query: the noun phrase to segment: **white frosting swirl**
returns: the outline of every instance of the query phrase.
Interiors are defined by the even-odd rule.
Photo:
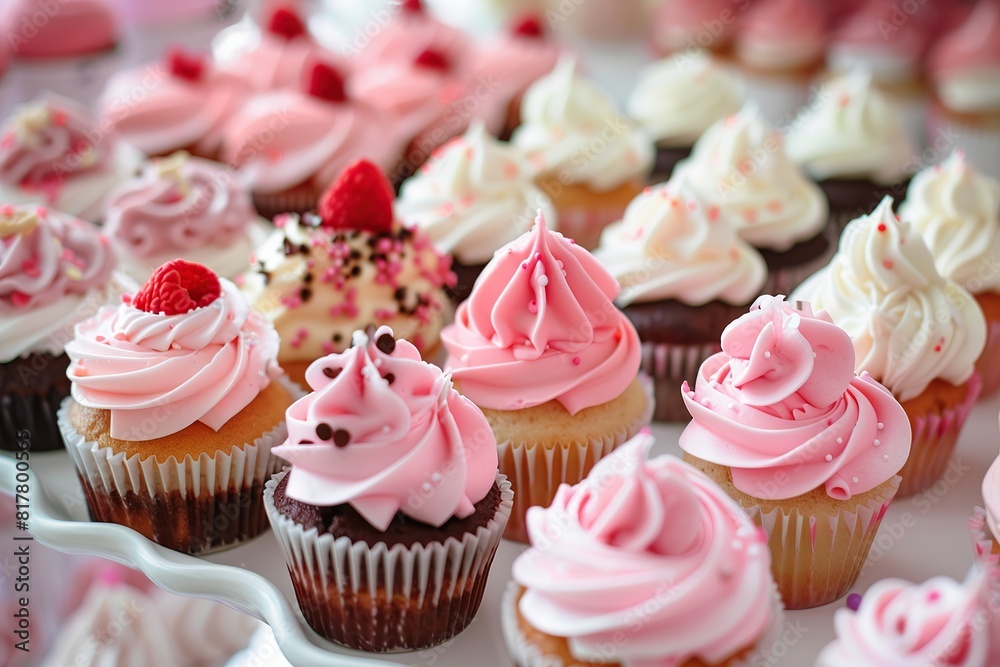
[[[683,174],[706,202],[719,206],[738,227],[740,235],[754,246],[781,252],[788,250],[797,243],[816,237],[827,224],[828,206],[822,191],[804,176],[799,168],[786,156],[782,135],[766,121],[755,104],[747,104],[737,114],[717,122],[696,142],[691,157],[680,162],[675,169],[675,174]]]
[[[1000,183],[979,173],[968,164],[959,150],[941,164],[926,168],[915,176],[908,189],[906,200],[900,206],[900,214],[923,238],[934,257],[938,271],[945,277],[962,285],[974,293],[987,292],[1000,292]]]
[[[766,264],[759,253],[739,237],[729,221],[722,217],[718,207],[708,204],[696,194],[686,179],[680,178],[645,190],[629,204],[621,221],[606,228],[601,239],[601,244],[594,254],[609,270],[623,288],[616,302],[623,306],[631,303],[675,299],[696,307],[717,299],[734,305],[749,304],[759,294],[767,276]]]
[[[258,628],[264,624],[252,617],[212,600],[180,596],[157,589],[151,593],[152,602],[161,618],[162,626],[169,634],[179,658],[177,664],[189,667],[217,667],[247,645]]]
[[[935,268],[933,259],[922,239],[892,214],[892,198],[887,196],[873,212],[850,223],[842,236],[840,248],[831,263],[796,289],[791,298],[810,302],[816,310],[826,310],[836,324],[849,333],[855,346],[857,372],[866,371],[890,390],[902,402],[921,394],[934,379],[941,379],[958,386],[968,380],[985,345],[986,327],[983,312],[970,294],[957,284],[940,276]]]
[[[533,182],[530,165],[522,152],[511,144],[501,142],[489,135],[481,122],[475,122],[463,136],[452,140],[436,152],[417,174],[404,183],[395,207],[403,222],[422,228],[442,251],[452,254],[465,265],[486,264],[496,251],[529,230],[540,208],[552,228],[556,228],[553,203]]]
[[[653,144],[647,134],[617,112],[611,99],[592,83],[576,75],[574,59],[565,56],[548,75],[538,80],[526,91],[521,108],[522,125],[516,129],[511,141],[526,152],[543,176],[553,176],[566,183],[583,184],[597,191],[608,191],[630,181],[643,179],[650,171],[654,156]]]
[[[678,53],[648,65],[640,73],[638,81],[627,102],[626,111],[662,146],[691,146],[702,133],[715,122],[738,111],[742,105],[744,96],[738,78],[704,51],[696,50]]]
[[[897,110],[888,99],[873,86],[871,75],[862,71],[831,80],[822,87],[815,100],[803,110],[788,133],[788,155],[803,166],[810,175],[819,180],[835,178],[866,178],[881,184],[887,184],[905,177],[908,164],[913,155],[913,149],[906,135]]]

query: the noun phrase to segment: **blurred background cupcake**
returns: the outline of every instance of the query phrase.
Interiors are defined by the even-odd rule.
[[[985,346],[986,324],[982,309],[964,288],[937,273],[934,260],[922,238],[892,213],[892,199],[887,196],[874,212],[850,222],[842,237],[839,251],[828,266],[809,279],[794,292],[791,298],[808,302],[817,310],[823,310],[851,335],[856,353],[856,369],[866,372],[889,389],[901,403],[911,422],[912,448],[901,474],[900,497],[918,493],[933,484],[946,468],[960,432],[981,390],[981,381],[974,367]]]
[[[181,46],[189,50],[207,51],[217,34],[240,18],[244,8],[261,4],[261,0],[245,3],[240,0],[174,0],[167,2],[160,0],[107,0],[113,7],[122,27],[124,45],[128,51],[128,66],[135,67],[156,59],[169,47]],[[263,0],[263,4],[272,4],[274,0]],[[295,0],[280,0],[285,3]]]
[[[644,190],[628,207],[622,220],[606,228],[594,255],[610,272],[623,288],[615,301],[634,325],[642,342],[642,371],[653,379],[656,405],[653,418],[663,421],[686,421],[690,416],[677,389],[685,380],[694,381],[701,363],[719,350],[719,339],[726,325],[744,313],[762,291],[768,272],[762,256],[738,236],[735,227],[714,207],[706,203],[682,177]]]
[[[731,0],[662,0],[655,9],[652,20],[652,44],[654,51],[661,55],[665,55],[693,48],[707,49],[717,53],[727,53],[738,16],[750,6],[750,2],[735,3]]]
[[[719,60],[706,51],[698,49],[683,52],[669,56],[645,66],[639,73],[637,82],[627,100],[626,109],[629,116],[641,126],[655,143],[656,155],[650,181],[656,184],[669,178],[677,162],[690,155],[691,149],[698,137],[715,122],[739,111],[744,102],[744,90],[738,77]]]
[[[414,225],[428,236],[440,250],[453,256],[452,266],[458,281],[448,291],[453,301],[459,303],[468,297],[476,280],[496,251],[528,231],[539,210],[544,214],[551,229],[558,229],[552,201],[534,184],[529,163],[521,151],[511,144],[501,142],[489,135],[481,121],[476,121],[464,135],[447,143],[413,176],[405,181],[396,204],[396,212],[405,224]]]

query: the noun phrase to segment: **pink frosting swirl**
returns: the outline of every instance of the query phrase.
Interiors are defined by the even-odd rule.
[[[495,482],[498,464],[496,442],[482,411],[452,388],[450,377],[435,366],[422,361],[416,347],[404,340],[395,341],[391,329],[381,326],[371,339],[357,331],[352,349],[319,359],[307,369],[306,380],[314,392],[294,403],[287,411],[288,440],[273,451],[293,464],[286,494],[299,501],[322,506],[349,504],[377,529],[384,531],[398,511],[413,519],[438,527],[453,517],[464,518],[474,513],[474,504],[483,499]]]
[[[586,479],[576,486],[561,485],[550,508],[531,507],[527,515],[527,528],[532,547],[513,563],[513,578],[526,589],[519,610],[532,627],[554,636],[568,638],[571,651],[580,660],[669,667],[697,658],[714,665],[758,641],[774,620],[772,611],[775,594],[765,539],[745,513],[700,471],[670,456],[646,460],[653,437],[644,431],[597,463]],[[605,653],[607,645],[615,647],[614,654]]]
[[[695,391],[685,382],[681,391],[693,419],[679,438],[681,449],[708,462],[731,467],[734,486],[750,496],[767,499],[791,498],[824,486],[830,498],[846,499],[884,483],[900,470],[909,455],[911,435],[908,417],[890,392],[865,374],[854,375],[855,353],[850,337],[822,312],[814,316],[807,304],[799,311],[779,297],[761,296],[748,313],[730,324],[722,334],[722,351],[706,360],[699,370]]]
[[[77,325],[74,339],[65,347],[71,363],[67,372],[72,382],[72,397],[83,406],[111,411],[111,438],[136,441],[151,440],[173,434],[199,421],[216,431],[243,409],[281,372],[276,363],[279,339],[274,329],[262,316],[252,311],[234,284],[221,278],[222,295],[209,305],[175,316],[142,311],[128,303],[101,309],[96,316]]]
[[[540,213],[532,230],[499,250],[485,269],[468,300],[459,305],[455,323],[442,331],[442,340],[449,354],[448,366],[464,393],[480,406],[501,410],[515,410],[557,400],[572,414],[614,399],[635,379],[640,363],[640,342],[634,327],[612,302],[621,289],[615,279],[591,254],[560,234],[548,230]]]
[[[180,254],[207,246],[224,246],[237,240],[245,231],[248,224],[257,218],[250,195],[222,165],[207,160],[180,155],[158,160],[147,166],[140,177],[119,187],[109,201],[104,228],[107,235],[114,240],[124,252],[145,256],[167,252]]]
[[[837,610],[834,619],[838,638],[822,651],[816,667],[920,667],[937,666],[960,667],[988,667],[989,638],[986,626],[976,616],[989,615],[986,609],[985,584],[989,575],[975,573],[964,585],[946,577],[937,577],[917,586],[897,578],[879,581],[866,592],[856,612],[846,609]]]
[[[258,92],[277,89],[297,89],[301,86],[304,74],[317,62],[323,62],[342,70],[346,68],[346,63],[334,53],[319,45],[308,33],[291,38],[274,34],[266,30],[261,30],[260,39],[253,48],[240,50],[231,54],[229,58],[219,65],[222,69],[243,79]]]
[[[945,36],[937,43],[931,56],[931,67],[941,76],[947,76],[948,73],[961,70],[994,70],[1000,66],[1000,41],[996,37],[1000,27],[1000,3],[995,0],[980,0],[966,21],[959,27]]]
[[[768,0],[755,3],[737,25],[736,47],[750,64],[763,67],[778,67],[780,62],[785,67],[807,66],[821,61],[826,43],[826,32],[825,19],[822,8],[812,0]]]
[[[109,248],[108,239],[102,235],[94,225],[61,213],[48,211],[43,207],[2,205],[0,209],[0,316],[11,316],[48,305],[69,294],[83,295],[107,283],[115,265],[114,255]]]

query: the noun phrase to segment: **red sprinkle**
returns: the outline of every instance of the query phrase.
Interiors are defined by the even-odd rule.
[[[880,232],[885,232],[887,228],[885,224],[883,223],[879,223],[877,227],[877,231]]]
[[[718,206],[710,206],[707,211],[707,216],[709,221],[712,222],[716,221],[719,217],[720,213],[720,210]]]
[[[883,265],[886,269],[891,270],[894,268],[894,264],[892,260],[886,259],[884,260],[883,261]]]

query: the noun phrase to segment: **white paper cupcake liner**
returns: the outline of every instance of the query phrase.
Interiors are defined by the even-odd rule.
[[[73,428],[68,414],[73,398],[63,400],[57,419],[66,447],[76,467],[92,518],[97,521],[118,523],[134,529],[158,544],[186,553],[199,554],[224,549],[254,537],[266,529],[267,521],[262,502],[263,488],[269,477],[281,467],[281,460],[271,454],[271,449],[284,441],[287,432],[284,422],[249,443],[234,446],[230,452],[219,451],[213,456],[203,452],[196,458],[188,454],[181,462],[174,455],[161,462],[154,456],[142,458],[137,454],[127,456],[87,440]],[[282,378],[281,382],[295,399],[303,392]]]
[[[681,385],[686,380],[694,384],[701,364],[712,355],[722,350],[718,342],[694,345],[643,342],[641,346],[641,370],[653,379],[655,402],[653,420],[671,422],[686,422],[691,419],[681,394]]]
[[[523,589],[515,582],[511,581],[505,590],[501,604],[501,624],[502,632],[508,652],[516,667],[577,667],[594,664],[580,661],[567,665],[560,656],[543,653],[537,645],[531,643],[519,625],[517,605]],[[785,628],[784,609],[778,589],[774,586],[771,600],[772,622],[753,647],[738,658],[732,657],[722,664],[726,667],[754,667],[761,664],[772,664],[776,646],[782,642],[780,638]]]
[[[415,650],[443,643],[460,633],[475,616],[484,593],[490,567],[512,508],[513,496],[510,484],[503,475],[496,476],[502,499],[489,524],[459,538],[449,537],[443,542],[408,546],[354,542],[348,537],[335,538],[330,534],[319,535],[316,527],[305,528],[277,510],[274,503],[274,489],[287,472],[277,473],[265,484],[264,503],[272,528],[284,555],[302,614],[313,629],[332,641],[361,650],[379,652]]]

